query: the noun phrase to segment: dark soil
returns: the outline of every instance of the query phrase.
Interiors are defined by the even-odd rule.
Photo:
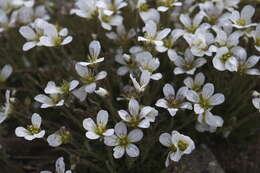
[[[242,144],[238,142],[236,143],[231,143],[228,141],[223,141],[217,144],[211,145],[210,147],[222,167],[225,171],[227,173],[260,173],[260,135],[258,135],[256,139],[254,141],[247,143],[245,140],[244,142],[248,144]]]

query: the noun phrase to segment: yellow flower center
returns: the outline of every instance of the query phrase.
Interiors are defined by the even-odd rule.
[[[189,145],[184,141],[180,140],[178,143],[178,147],[181,151],[185,151],[188,147]]]
[[[42,130],[39,128],[37,128],[32,125],[29,125],[28,124],[27,129],[32,135],[37,134]]]
[[[126,147],[130,142],[127,136],[123,136],[125,137],[120,137],[118,140],[119,146],[124,147]]]

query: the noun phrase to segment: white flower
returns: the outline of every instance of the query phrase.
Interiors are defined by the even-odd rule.
[[[159,140],[162,145],[169,148],[170,150],[170,151],[167,156],[166,162],[165,163],[166,167],[168,167],[170,163],[170,161],[173,161],[178,162],[184,154],[189,154],[195,149],[195,145],[193,141],[190,137],[183,135],[176,131],[172,131],[172,133],[171,134],[167,133],[164,133],[160,135]]]
[[[184,84],[190,89],[195,91],[196,92],[201,91],[203,85],[205,81],[205,77],[203,73],[199,73],[195,75],[194,80],[190,77],[188,77],[184,80]]]
[[[162,30],[158,31],[157,30],[157,25],[154,21],[150,20],[149,21],[145,23],[144,32],[145,30],[145,36],[143,37],[139,36],[138,39],[138,41],[142,41],[148,43],[148,44],[152,44],[156,46],[161,46],[163,45],[163,41],[162,40],[169,34],[171,30],[170,28],[166,28]]]
[[[237,71],[242,74],[255,75],[260,75],[260,73],[259,69],[255,68],[251,68],[253,67],[257,64],[260,58],[259,56],[251,56],[247,58],[247,53],[245,49],[240,47],[235,47],[233,53],[234,51],[234,56],[237,58],[238,62],[238,69]]]
[[[103,71],[102,71],[95,75],[93,71],[86,66],[83,66],[79,64],[76,64],[75,67],[76,70],[78,75],[81,77],[81,81],[82,81],[83,85],[82,87],[73,91],[73,94],[82,101],[86,99],[87,93],[92,93],[96,90],[97,84],[98,81],[103,79],[107,76],[107,72]]]
[[[73,40],[72,36],[68,36],[68,29],[66,28],[59,29],[59,28],[52,24],[49,23],[44,26],[44,36],[41,36],[40,38],[40,42],[43,46],[52,47],[60,46],[68,44]]]
[[[64,81],[63,85],[61,87],[57,87],[55,83],[56,82],[50,81],[48,82],[46,88],[44,90],[45,93],[48,94],[67,94],[78,86],[79,82],[76,80],[72,80],[74,81],[68,82]]]
[[[201,114],[199,114],[198,119],[197,117],[198,123],[196,125],[196,129],[200,132],[208,131],[212,133],[215,132],[218,127],[222,127],[224,122],[224,121],[221,117],[217,115],[213,115],[210,111],[207,111]]]
[[[150,20],[152,20],[156,22],[157,23],[158,23],[160,19],[160,15],[158,11],[157,10],[153,8],[149,8],[149,4],[145,1],[147,0],[138,0],[137,4],[137,8],[139,11],[140,16],[144,23],[145,23]]]
[[[65,127],[61,127],[59,130],[52,134],[48,136],[47,141],[49,145],[53,147],[57,147],[65,143],[68,143],[70,139],[71,135],[70,137],[70,132],[68,130],[67,131]]]
[[[188,91],[187,87],[181,87],[175,94],[175,91],[171,84],[165,84],[163,88],[163,90],[164,98],[159,99],[156,103],[156,106],[161,107],[167,109],[171,116],[175,116],[175,115],[179,109],[187,109],[192,110],[192,106],[191,103],[187,102],[185,102],[186,92]]]
[[[116,55],[115,60],[115,61],[124,66],[119,67],[117,71],[117,74],[121,76],[122,76],[130,72],[131,73],[133,73],[138,67],[138,63],[136,61],[136,55],[139,53],[144,51],[142,47],[136,46],[134,46],[129,49],[130,55],[128,54],[122,54],[122,51],[121,51]]]
[[[42,120],[41,116],[39,114],[35,113],[34,113],[31,118],[31,121],[32,125],[27,126],[27,128],[22,127],[18,127],[15,129],[15,133],[17,137],[22,137],[27,140],[32,140],[36,138],[42,138],[45,134],[45,130],[41,130],[40,125],[41,127]]]
[[[199,5],[200,9],[204,11],[205,14],[205,18],[206,16],[208,22],[211,24],[218,24],[222,18],[223,18],[225,14],[223,14],[223,10],[224,10],[223,6],[218,6],[218,5],[214,3],[216,2],[209,1],[205,1],[207,2],[201,3]]]
[[[252,36],[254,40],[255,44],[255,48],[260,52],[260,23],[259,23],[256,28],[256,30],[252,32]]]
[[[8,30],[8,29],[16,26],[17,13],[19,12],[16,11],[12,12],[11,16],[10,14],[9,16],[6,11],[5,11],[0,8],[0,33],[6,30]]]
[[[117,33],[113,32],[106,33],[106,35],[109,39],[117,41],[127,41],[134,37],[135,35],[136,37],[136,30],[135,32],[134,28],[132,28],[127,32],[124,26],[125,25],[120,25],[116,27],[116,32]]]
[[[205,29],[205,30],[198,29],[195,33],[196,34],[186,34],[184,35],[184,39],[186,40],[189,45],[191,49],[190,51],[191,51],[194,56],[198,56],[201,57],[206,55],[207,56],[212,56],[213,48],[212,46],[208,46],[214,42],[214,36]]]
[[[188,14],[181,14],[179,20],[180,18],[180,22],[184,25],[184,29],[186,33],[195,33],[195,31],[200,27],[204,25],[201,25],[202,22],[205,15],[206,14],[202,11],[199,12],[199,13],[195,15],[195,16],[192,21]]]
[[[22,26],[19,30],[20,34],[28,41],[23,45],[23,51],[27,51],[35,47],[36,46],[42,46],[42,42],[41,44],[40,39],[44,34],[44,27],[49,24],[45,21],[41,19],[36,19],[35,22],[30,25],[26,26]]]
[[[182,6],[182,2],[180,2],[177,0],[159,0],[158,2],[158,6],[157,10],[163,12],[169,11],[168,10],[168,9],[173,7],[176,6]]]
[[[78,86],[79,82],[76,80],[74,80],[69,83],[70,82],[64,82],[64,83],[61,87],[57,87],[55,83],[56,82],[50,81],[48,82],[44,90],[45,93],[49,95],[40,94],[36,96],[35,97],[34,99],[39,102],[42,103],[41,108],[46,108],[58,106],[62,106],[64,103],[64,95],[62,94],[67,94]]]
[[[149,128],[150,126],[150,122],[154,122],[155,121],[155,117],[158,116],[158,111],[155,109],[149,106],[146,106],[140,109],[140,106],[137,100],[133,98],[131,98],[128,105],[129,114],[127,111],[123,110],[119,110],[118,113],[121,119],[131,126],[134,127],[145,128]]]
[[[97,7],[103,10],[104,14],[110,16],[116,13],[122,8],[128,5],[127,4],[124,0],[100,0],[98,1],[97,2]]]
[[[13,97],[9,97],[12,96],[10,95],[15,93],[15,91],[12,94],[11,91],[9,90],[8,89],[5,93],[5,101],[6,99],[4,106],[1,106],[0,109],[0,124],[5,120],[6,120],[11,113],[12,113],[13,109],[13,103],[15,102],[15,98]]]
[[[168,55],[171,54],[171,51],[175,52],[176,51],[172,48],[175,46],[178,39],[183,36],[184,32],[183,30],[179,29],[174,29],[169,36],[164,39],[163,41],[163,45],[159,46],[156,46],[156,50],[159,52],[166,52],[168,49]]]
[[[61,98],[60,97],[58,94],[53,94],[49,96],[42,94],[40,94],[36,96],[35,95],[34,99],[42,104],[41,107],[42,108],[46,108],[58,106],[62,106],[64,104],[64,100]]]
[[[149,73],[147,70],[143,70],[145,71],[142,71],[140,78],[140,83],[137,82],[136,78],[133,77],[131,73],[130,76],[130,77],[136,90],[139,92],[144,92],[146,88],[146,86],[149,84],[151,77],[150,71]]]
[[[4,83],[10,76],[12,74],[13,70],[12,66],[8,64],[6,64],[0,71],[0,83]]]
[[[186,49],[184,54],[184,58],[178,56],[176,52],[171,52],[171,54],[169,56],[170,60],[173,61],[176,66],[174,70],[174,74],[179,75],[177,74],[182,74],[184,73],[192,75],[195,73],[196,69],[202,66],[207,62],[205,58],[199,58],[195,59],[190,50],[191,49]]]
[[[158,69],[160,65],[160,62],[158,58],[153,57],[151,53],[146,51],[147,52],[143,52],[136,54],[136,61],[139,65],[141,69],[142,70],[146,70],[150,72],[151,74],[150,78],[154,80],[158,80],[162,78],[162,74],[161,73],[157,73],[153,74],[152,73]]]
[[[190,101],[194,103],[194,112],[197,114],[201,114],[206,111],[209,110],[210,110],[215,106],[223,103],[225,99],[224,95],[219,93],[215,94],[214,93],[214,85],[210,83],[208,83],[203,86],[202,91],[201,93],[198,93],[192,90],[187,91],[186,98]]]
[[[241,31],[236,31],[232,33],[227,32],[227,30],[222,30],[220,27],[214,26],[212,28],[216,33],[217,34],[215,40],[215,41],[218,45],[218,47],[226,47],[231,48],[237,46],[239,44],[239,40],[240,38],[243,34],[243,32]]]
[[[65,171],[65,167],[64,158],[63,157],[59,157],[56,162],[55,164],[56,170],[55,168],[56,172],[54,173],[72,173],[72,171],[70,170]],[[42,171],[39,173],[53,173],[50,171]]]
[[[117,26],[122,25],[123,21],[123,17],[117,14],[113,15],[106,15],[104,11],[105,10],[99,10],[99,16],[98,16],[101,23],[101,25],[104,29],[109,30],[113,29],[112,28],[112,26]]]
[[[131,133],[127,134],[127,129],[126,125],[122,122],[120,122],[115,125],[115,134],[111,136],[107,137],[104,138],[104,142],[107,146],[111,146],[115,147],[113,149],[114,153],[113,154],[114,158],[118,159],[122,157],[125,153],[126,152],[128,156],[133,157],[138,157],[140,153],[140,152],[137,146],[134,144],[133,143],[139,142],[143,137],[143,132],[139,129],[135,129],[129,132]]]
[[[96,121],[98,122],[96,123],[90,118],[84,119],[83,123],[83,127],[87,130],[86,135],[87,138],[92,139],[97,139],[101,137],[110,136],[114,134],[114,129],[107,129],[108,117],[108,112],[104,110],[100,110],[97,115]]]
[[[89,19],[93,17],[97,12],[97,0],[87,0],[89,1],[83,0],[77,0],[77,2],[75,4],[76,8],[75,9],[71,9],[70,14],[75,14],[80,17]]]
[[[215,68],[220,71],[224,71],[227,70],[233,72],[238,70],[238,61],[233,55],[235,51],[240,51],[238,50],[242,48],[237,47],[233,48],[230,50],[226,47],[222,47],[218,49],[215,56],[214,57],[212,61]]]
[[[92,41],[89,45],[89,54],[87,58],[89,60],[86,62],[79,62],[80,65],[85,66],[96,64],[104,61],[104,57],[99,58],[99,55],[101,50],[101,46],[99,41],[93,40],[95,41]]]
[[[253,16],[255,12],[255,8],[250,5],[245,5],[247,6],[244,6],[241,12],[241,14],[237,11],[236,10],[232,11],[232,13],[230,17],[230,19],[233,23],[233,25],[232,26],[236,28],[241,29],[248,28],[252,26],[256,26],[258,24],[254,23],[251,23],[251,19]]]

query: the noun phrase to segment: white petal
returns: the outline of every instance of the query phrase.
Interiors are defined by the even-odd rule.
[[[96,83],[92,83],[85,86],[85,92],[88,93],[93,93],[96,89]]]
[[[110,146],[116,146],[118,144],[118,140],[117,136],[113,135],[111,136],[105,136],[104,141],[105,145]]]
[[[107,72],[106,71],[102,71],[100,72],[96,75],[95,79],[98,80],[104,79],[107,75]]]
[[[85,100],[87,95],[87,94],[85,90],[85,86],[82,87],[73,91],[72,94],[80,100],[81,102]]]
[[[113,155],[115,159],[119,159],[120,158],[124,155],[125,151],[125,148],[124,148],[120,146],[116,146],[113,150],[114,151]]]
[[[24,137],[30,134],[30,132],[26,129],[23,127],[18,127],[15,129],[15,133],[17,137]]]
[[[83,122],[83,126],[86,130],[90,131],[94,131],[92,130],[96,128],[96,126],[95,122],[90,118],[86,118],[88,119],[84,119]]]
[[[163,29],[163,30],[158,32],[156,38],[159,40],[161,40],[165,38],[171,31],[171,29],[167,28]]]
[[[175,91],[173,87],[171,86],[173,85],[171,85],[167,83],[167,84],[164,85],[163,89],[163,93],[165,97],[174,96],[175,95]]]
[[[255,108],[260,110],[260,98],[256,98],[252,99],[252,102]]]
[[[50,146],[55,147],[59,146],[63,143],[62,142],[61,136],[55,133],[53,134],[49,136],[48,135],[47,141]]]
[[[76,80],[74,80],[70,82],[70,86],[69,91],[71,91],[76,88],[79,84],[80,83]]]
[[[216,57],[214,57],[212,62],[214,67],[218,70],[220,71],[224,71],[225,69],[225,67],[220,58]]]
[[[194,91],[187,91],[186,96],[187,99],[192,102],[197,103],[199,102],[199,95]]]
[[[191,22],[190,17],[186,14],[181,14],[180,16],[180,20],[183,25],[187,28],[190,28],[191,26]]]
[[[55,82],[51,81],[50,80],[47,84],[46,88],[44,90],[45,93],[48,94],[53,94],[62,93],[61,89],[60,88],[56,86]]]
[[[34,113],[31,118],[32,125],[37,128],[40,128],[42,120],[41,116],[39,114],[35,113]]]
[[[112,136],[114,133],[114,129],[108,129],[101,135],[106,136]]]
[[[126,149],[127,154],[131,157],[138,157],[140,153],[140,152],[137,146],[133,144],[129,144]]]
[[[86,132],[86,137],[93,140],[96,139],[97,139],[101,136],[91,131],[87,131],[89,132]]]
[[[131,120],[131,116],[128,114],[129,113],[124,110],[119,110],[118,113],[121,119],[127,122],[128,122]]]
[[[220,116],[216,116],[214,115],[210,112],[206,112],[206,117],[205,121],[206,121],[208,125],[216,127],[221,127],[223,126],[223,122],[224,122],[222,118]]]
[[[247,68],[251,68],[257,64],[260,59],[260,57],[258,56],[250,56],[246,62],[246,64]]]
[[[4,78],[6,81],[7,77],[8,79],[11,74],[12,74],[13,70],[12,66],[8,64],[4,66],[0,73],[1,78]]]
[[[43,138],[45,134],[45,130],[41,130],[39,133],[35,134],[34,135],[35,138]]]
[[[35,47],[37,43],[33,41],[29,42],[27,42],[24,44],[22,49],[24,50],[22,51],[27,51]]]
[[[211,97],[213,95],[214,91],[214,85],[212,83],[208,83],[204,85],[202,90],[202,94],[203,98],[207,99]]]
[[[106,126],[105,125],[107,124],[108,120],[108,112],[104,110],[100,110],[97,115],[97,124],[102,125]]]
[[[150,20],[145,24],[145,30],[149,36],[155,37],[157,30],[157,25],[154,21]]]
[[[250,5],[245,5],[247,6],[244,6],[241,12],[241,18],[245,19],[246,21],[250,21],[253,16],[255,12],[255,8]]]
[[[98,57],[100,53],[101,49],[101,46],[99,41],[94,40],[94,41],[91,42],[89,46],[89,50],[91,57]]]
[[[129,68],[125,66],[121,66],[123,67],[119,67],[117,71],[117,74],[121,76],[122,76],[129,72]]]
[[[194,107],[194,112],[197,114],[201,114],[205,111],[204,108],[202,108],[199,104],[195,104]]]
[[[199,86],[203,85],[205,81],[205,77],[203,73],[198,73],[195,77],[195,82],[194,80],[195,85],[199,85]]]
[[[172,140],[172,138],[170,134],[168,133],[164,133],[160,135],[159,140],[161,144],[167,147],[170,147],[172,144],[171,138]]]
[[[79,76],[82,76],[80,77],[84,78],[88,77],[89,73],[89,72],[88,68],[79,64],[77,64],[76,63],[75,68]]]
[[[209,100],[210,104],[213,105],[217,105],[222,104],[225,100],[225,98],[223,94],[216,94],[212,96]]]
[[[40,44],[48,47],[52,47],[55,46],[51,38],[50,38],[46,36],[42,36],[40,39]]]
[[[22,36],[28,40],[34,40],[36,37],[36,35],[32,28],[28,26],[22,26],[19,30],[19,31]]]
[[[143,132],[139,129],[135,129],[131,131],[130,132],[128,135],[128,139],[131,140],[129,141],[133,143],[138,142],[143,138]]]
[[[61,157],[59,158],[58,158],[55,164],[56,168],[56,172],[59,173],[64,173],[65,171],[65,166],[64,159],[65,158]]]
[[[138,101],[133,98],[131,98],[129,102],[128,108],[130,113],[130,114],[135,116],[139,114],[139,108],[140,110],[139,103],[137,102]]]
[[[117,136],[122,137],[126,136],[127,134],[127,128],[125,124],[126,123],[120,122],[116,124],[114,130],[115,128],[115,132]]]
[[[179,109],[173,108],[169,108],[167,109],[170,114],[172,117],[175,116],[178,110]]]
[[[157,9],[157,10],[162,12],[166,12],[169,8],[164,6],[159,6]]]
[[[238,62],[236,58],[235,57],[231,57],[226,61],[225,66],[225,68],[230,71],[233,72],[233,71],[237,71],[238,67]]]
[[[168,102],[164,99],[159,99],[156,103],[155,105],[159,107],[166,108],[167,110],[168,106]]]
[[[192,88],[194,84],[193,81],[194,80],[190,77],[188,77],[184,80],[184,84],[189,88]]]
[[[73,39],[73,37],[71,36],[66,37],[62,42],[61,45],[65,45],[70,43]]]
[[[138,127],[141,128],[149,128],[150,126],[150,120],[148,119],[143,119],[140,123],[139,121]]]

